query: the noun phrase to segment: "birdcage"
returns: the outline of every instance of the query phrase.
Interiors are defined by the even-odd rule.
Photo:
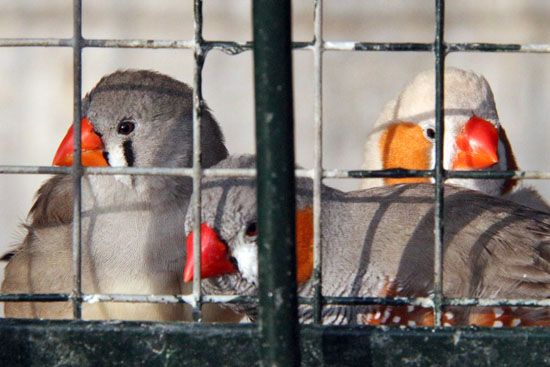
[[[254,42],[214,42],[203,39],[203,0],[194,0],[194,36],[192,40],[86,39],[82,37],[82,1],[73,0],[73,37],[65,39],[0,39],[0,47],[67,47],[73,49],[74,103],[74,127],[78,133],[81,129],[82,50],[89,47],[169,49],[189,49],[193,51],[195,63],[193,85],[193,139],[199,142],[202,107],[202,68],[209,51],[215,48],[233,54],[254,51],[258,169],[254,170],[235,170],[231,172],[200,168],[201,153],[199,143],[194,145],[193,168],[85,168],[80,165],[80,133],[74,134],[76,157],[72,167],[26,166],[0,166],[1,174],[67,174],[73,176],[73,265],[75,270],[73,292],[66,294],[1,294],[0,301],[73,302],[74,321],[0,319],[0,360],[6,365],[51,364],[115,365],[120,364],[169,365],[243,365],[248,364],[279,365],[322,365],[380,364],[431,365],[477,363],[507,365],[548,363],[550,332],[543,328],[491,329],[441,327],[441,310],[445,305],[482,306],[518,305],[529,306],[548,306],[547,300],[506,300],[459,298],[448,299],[442,295],[443,185],[446,178],[486,178],[549,179],[550,173],[536,171],[474,172],[445,171],[442,163],[443,109],[443,71],[447,54],[455,52],[475,52],[550,53],[550,44],[447,43],[444,37],[444,0],[434,1],[435,26],[434,41],[427,43],[336,42],[323,39],[323,0],[314,0],[314,39],[310,42],[291,42],[290,1],[255,0],[253,6]],[[81,284],[81,175],[114,175],[176,175],[192,177],[194,192],[201,192],[201,176],[257,175],[259,190],[259,215],[263,241],[285,246],[260,246],[260,289],[258,298],[260,317],[258,324],[163,323],[119,321],[81,321],[81,304],[87,302],[135,302],[186,303],[193,306],[195,318],[199,320],[203,303],[250,302],[250,297],[219,296],[202,294],[200,284],[200,236],[195,236],[195,273],[192,295],[137,295],[83,294]],[[322,307],[329,304],[360,305],[382,303],[386,305],[410,305],[418,301],[414,298],[326,297],[322,295],[320,217],[322,180],[329,178],[395,177],[435,177],[435,251],[434,292],[431,306],[436,316],[434,328],[397,328],[358,326],[322,326],[321,316]],[[421,52],[433,54],[436,77],[436,154],[435,169],[426,171],[406,170],[367,171],[324,168],[322,148],[323,136],[323,55],[325,51],[390,52]],[[279,230],[294,227],[293,195],[278,195],[282,193],[294,193],[294,174],[314,180],[314,278],[315,296],[307,299],[298,298],[293,278],[274,274],[292,274],[294,245],[291,231]],[[314,167],[294,170],[294,153],[291,49],[301,49],[313,53],[314,101]],[[298,302],[313,306],[314,325],[298,325],[296,309]],[[194,218],[200,219],[200,195],[194,195]],[[275,288],[285,303],[273,302]],[[200,220],[195,220],[195,233],[200,233]],[[276,222],[279,231],[269,224]]]

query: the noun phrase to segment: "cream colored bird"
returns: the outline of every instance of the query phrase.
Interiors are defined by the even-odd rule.
[[[84,293],[175,294],[190,292],[188,287],[181,288],[181,277],[185,251],[182,242],[185,237],[181,230],[192,189],[190,177],[164,176],[108,176],[83,176],[82,181],[82,289]],[[90,166],[137,167],[190,167],[192,163],[192,90],[185,84],[159,73],[141,70],[137,71],[119,71],[104,77],[82,101],[82,164]],[[6,267],[2,291],[9,293],[70,293],[73,286],[71,241],[72,227],[72,177],[60,175],[47,180],[39,190],[26,224],[27,234]],[[190,320],[189,310],[180,305],[116,303],[83,304],[83,319]],[[206,107],[202,121],[202,162],[206,168],[228,156],[221,129]],[[6,317],[72,318],[71,303],[27,303],[7,302],[4,307]],[[71,126],[53,159],[55,165],[71,165],[73,157],[73,131]],[[231,318],[225,311],[218,313],[214,310],[206,318],[212,320]]]
[[[322,187],[321,215],[322,263],[322,291],[325,296],[429,297],[433,291],[434,230],[434,189],[430,183],[386,186],[346,193],[326,186]],[[550,215],[475,191],[449,185],[445,188],[443,290],[445,297],[516,298],[546,299],[550,297]],[[207,294],[258,295],[258,234],[255,178],[204,178],[202,196],[201,261],[202,286]],[[323,323],[328,324],[352,324],[422,326],[433,326],[434,319],[431,309],[418,306],[348,306],[326,305],[323,310]],[[447,326],[474,325],[495,327],[532,326],[550,326],[550,307],[445,307],[442,322]],[[298,179],[296,194],[296,277],[299,296],[312,297],[314,292],[312,281],[313,261],[312,182],[307,179]],[[226,159],[215,166],[222,168],[252,168],[256,163],[252,156],[239,156]],[[186,221],[188,255],[192,252],[193,217],[189,211]],[[192,280],[194,268],[193,256],[188,256],[184,274],[186,282]],[[311,307],[300,307],[299,312],[301,322],[311,321]],[[227,305],[255,316],[255,305]]]
[[[445,126],[443,161],[444,168],[450,170],[517,170],[518,168],[509,140],[504,129],[500,123],[491,88],[484,77],[473,72],[454,68],[446,68],[444,79],[444,97]],[[434,167],[435,107],[435,73],[430,70],[421,73],[415,77],[395,99],[386,104],[366,142],[363,168],[369,170],[397,168],[426,170]],[[520,186],[516,180],[506,179],[455,179],[447,179],[446,183],[453,184],[480,191],[495,196],[499,196],[539,210],[550,212],[550,207],[532,187]],[[362,180],[362,188],[367,188],[398,183],[431,182],[430,178],[378,178]]]

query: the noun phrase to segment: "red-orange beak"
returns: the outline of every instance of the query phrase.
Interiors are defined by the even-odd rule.
[[[202,222],[201,227],[201,278],[215,277],[230,273],[237,271],[236,266],[229,259],[227,247],[219,238],[216,232],[206,224]],[[193,231],[187,236],[187,259],[184,271],[184,281],[189,282],[193,280],[194,267],[193,252]]]
[[[92,123],[85,116],[81,121],[81,161],[83,166],[108,166],[108,163],[105,159],[103,153],[103,143],[100,137],[95,133]],[[74,127],[72,124],[57,150],[53,161],[53,165],[62,166],[71,166],[73,162],[74,148],[73,135],[74,137]]]
[[[488,168],[498,162],[498,138],[499,134],[497,128],[489,122],[474,115],[469,120],[465,125],[461,132],[456,139],[456,145],[458,149],[452,163],[452,169],[459,170],[471,170]]]

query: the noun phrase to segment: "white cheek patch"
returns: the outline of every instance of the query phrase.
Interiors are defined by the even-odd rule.
[[[457,115],[453,115],[449,116],[445,116],[444,126],[443,149],[443,165],[445,169],[451,169],[452,160],[456,153],[456,147],[455,143],[456,137],[460,132],[460,128],[464,122],[468,120],[469,116]],[[426,120],[419,123],[423,129],[431,128],[435,130],[435,117],[430,119]],[[433,169],[435,166],[435,140],[434,138],[430,157],[431,161],[429,166]]]
[[[232,252],[232,256],[236,259],[238,266],[243,278],[250,283],[258,285],[258,266],[257,245],[253,242],[247,242],[240,235],[239,237],[233,251]]]
[[[113,167],[126,167],[127,165],[122,146],[117,144],[108,147],[108,156],[109,164]]]
[[[453,158],[457,153],[455,133],[451,131],[445,131],[444,142],[443,159],[443,163],[444,169],[450,170],[452,165]],[[435,144],[434,146],[434,168],[435,166]]]
[[[110,166],[115,167],[127,167],[127,163],[124,154],[123,149],[121,145],[114,145],[108,147],[108,158]],[[132,177],[128,175],[115,175],[114,178],[118,181],[127,186],[132,186]]]
[[[451,169],[453,159],[457,153],[456,140],[457,137],[461,132],[463,125],[470,118],[467,116],[460,115],[458,116],[449,116],[445,118],[444,146],[443,163],[445,169]]]

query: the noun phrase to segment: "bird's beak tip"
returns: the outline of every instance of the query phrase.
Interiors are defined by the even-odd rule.
[[[228,253],[227,245],[221,241],[215,230],[210,227],[204,222],[201,226],[201,278],[215,277],[235,272],[238,268],[230,261]],[[187,248],[187,258],[184,270],[184,282],[191,282],[194,278],[194,268],[193,231],[188,234],[186,246]]]
[[[490,122],[476,116],[472,116],[465,125],[463,129],[456,139],[457,152],[453,161],[452,169],[463,170],[486,169],[499,162],[498,149],[499,134],[497,128]]]
[[[86,116],[81,121],[81,161],[83,166],[108,166],[108,163],[105,158],[103,152],[103,142],[100,136],[95,132],[92,124]],[[52,163],[57,166],[70,166],[73,164],[74,154],[74,125],[71,125],[57,150]]]

